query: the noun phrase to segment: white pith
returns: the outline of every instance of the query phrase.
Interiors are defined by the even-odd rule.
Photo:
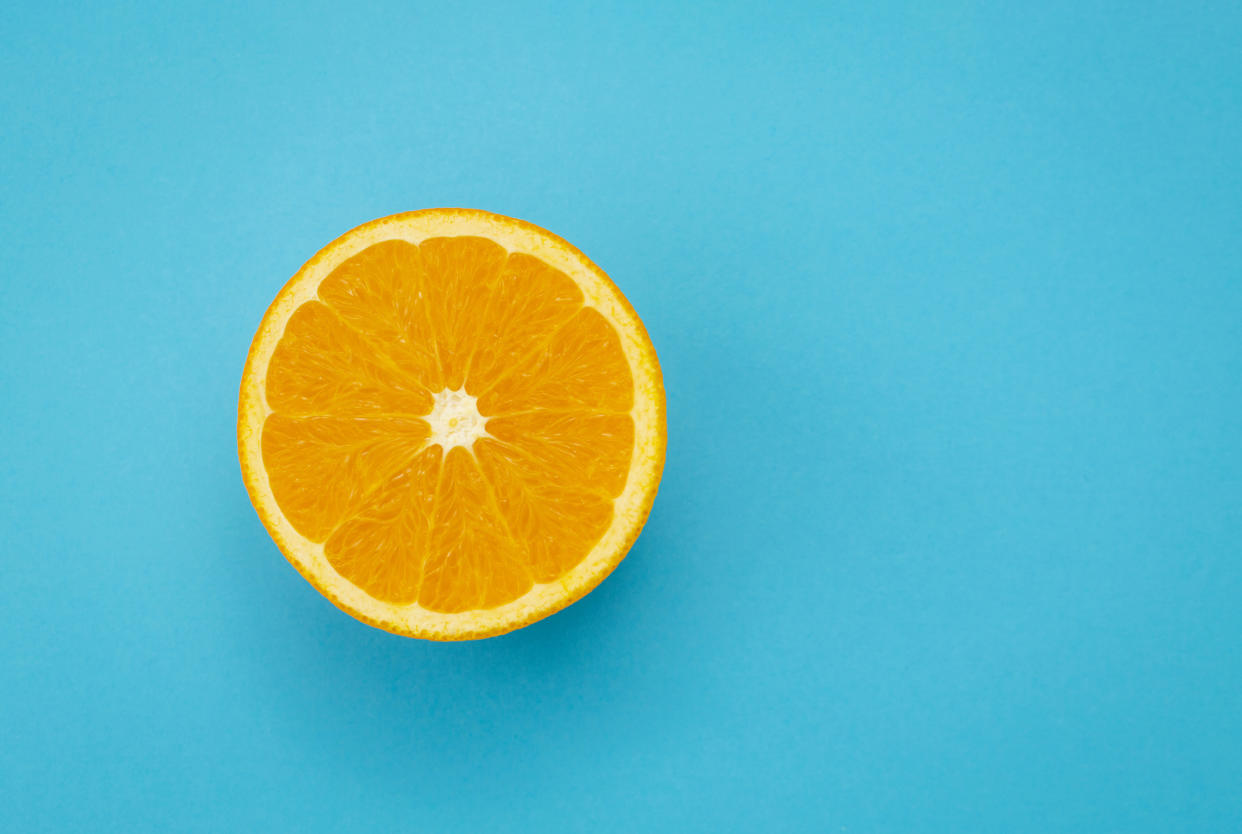
[[[433,411],[425,417],[431,428],[428,444],[440,444],[446,455],[454,446],[461,446],[471,451],[475,440],[486,435],[486,419],[478,411],[476,398],[466,393],[464,389],[444,389],[434,395]]]

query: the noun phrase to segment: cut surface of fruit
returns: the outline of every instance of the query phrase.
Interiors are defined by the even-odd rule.
[[[529,223],[474,209],[431,209],[386,217],[358,227],[325,247],[290,280],[265,314],[251,347],[241,385],[238,439],[243,478],[259,516],[288,560],[331,602],[364,622],[401,634],[432,639],[468,639],[500,634],[547,616],[588,593],[621,561],[645,522],[660,480],[666,443],[664,392],[654,348],[632,307],[603,272],[567,242]]]

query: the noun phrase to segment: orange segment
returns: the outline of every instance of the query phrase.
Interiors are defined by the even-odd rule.
[[[382,420],[318,416],[312,417],[293,417],[274,413],[265,421],[262,431],[262,453],[272,493],[287,518],[296,530],[312,542],[322,542],[378,485],[409,464],[428,436],[430,428],[425,421],[411,418],[394,418]]]
[[[318,289],[318,297],[337,313],[344,323],[366,339],[371,348],[410,375],[430,392],[443,387],[435,340],[424,299],[431,286],[419,247],[405,241],[393,240],[374,245],[345,261],[323,280]]]
[[[336,529],[326,543],[324,551],[328,560],[340,575],[378,600],[399,604],[408,604],[418,599],[426,551],[429,545],[442,466],[440,446],[433,446],[419,454],[408,466],[370,495],[367,501],[358,505],[356,514]]]
[[[525,541],[531,570],[537,582],[551,582],[573,568],[606,531],[613,512],[613,501],[592,491],[564,486],[548,476],[548,470],[514,450],[489,440],[481,440],[476,445],[476,453],[483,471],[495,487],[498,506],[507,526]]]
[[[459,446],[450,450],[444,459],[444,473],[438,494],[432,541],[424,559],[424,577],[419,599],[420,605],[432,611],[449,612],[491,608],[518,598],[533,585],[524,546],[510,534],[498,512],[492,488],[485,480],[472,454]]]
[[[435,335],[445,387],[452,390],[461,389],[471,356],[485,338],[481,328],[492,291],[508,256],[508,252],[493,241],[476,236],[426,239],[420,246],[431,279],[428,283],[428,312]]]
[[[516,253],[510,255],[492,291],[491,301],[479,326],[483,337],[476,346],[468,382],[468,392],[477,396],[517,362],[545,344],[554,333],[582,307],[583,297],[581,289],[566,275],[533,256]]]
[[[266,391],[268,405],[274,411],[290,414],[348,416],[387,414],[422,415],[430,410],[432,399],[430,393],[413,375],[404,373],[375,350],[326,306],[317,302],[307,302],[289,318],[268,365]]]
[[[503,414],[535,409],[582,409],[623,412],[630,410],[633,400],[632,376],[616,330],[597,309],[587,308],[580,311],[561,327],[553,332],[545,346],[533,354],[515,362],[501,374],[499,380],[480,396],[480,409],[486,413]]]
[[[634,439],[633,420],[628,414],[595,414],[588,412],[535,412],[491,418],[486,425],[490,436],[524,453],[545,479],[554,483],[574,485],[612,498],[622,493],[629,471]]]
[[[328,246],[300,270],[273,303],[258,330],[243,375],[238,431],[243,476],[261,518],[286,556],[326,597],[361,620],[399,633],[435,639],[465,639],[502,633],[548,615],[588,592],[618,564],[641,529],[658,485],[664,450],[664,404],[658,364],[642,325],[612,282],[577,250],[536,226],[484,212],[443,209],[392,216],[355,229]]]

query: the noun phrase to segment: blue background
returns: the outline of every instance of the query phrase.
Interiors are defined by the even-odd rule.
[[[0,810],[12,831],[468,830],[472,831],[1221,832],[1242,829],[1242,350],[1242,18],[1233,3],[795,4],[282,4],[25,4],[6,10],[0,60],[2,443],[0,627]],[[573,241],[615,278],[646,321],[667,374],[670,444],[663,486],[643,537],[611,579],[570,610],[505,638],[447,646],[399,638],[362,626],[325,602],[282,558],[250,508],[235,461],[235,406],[243,359],[263,310],[285,280],[322,245],[355,224],[399,210],[442,205],[474,206],[529,219]]]

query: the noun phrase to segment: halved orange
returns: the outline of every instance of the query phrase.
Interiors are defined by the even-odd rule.
[[[603,271],[561,238],[526,222],[478,210],[434,209],[394,215],[357,227],[323,248],[286,284],[264,316],[244,365],[237,437],[244,481],[260,518],[285,556],[329,601],[366,623],[397,633],[431,639],[471,639],[504,633],[549,615],[585,595],[616,567],[634,542],[649,513],[662,471],[666,440],[664,392],[656,353],[635,311]]]

